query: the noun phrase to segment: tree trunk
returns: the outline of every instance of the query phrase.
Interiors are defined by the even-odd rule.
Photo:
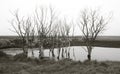
[[[59,46],[58,50],[58,54],[57,58],[59,61],[60,55],[61,48]]]
[[[54,50],[53,48],[52,50],[52,57],[54,58],[55,57]]]
[[[87,47],[88,51],[88,53],[87,57],[89,61],[91,61],[91,57],[92,47],[91,45]]]
[[[44,53],[43,46],[41,46],[39,52],[39,58],[42,59],[44,58]]]
[[[89,61],[91,61],[91,54],[88,54],[87,56]]]

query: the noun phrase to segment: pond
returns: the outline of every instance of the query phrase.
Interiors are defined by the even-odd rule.
[[[103,61],[120,61],[120,48],[115,48],[101,47],[94,47],[92,51],[92,55],[90,56],[92,56],[92,60]],[[82,46],[72,46],[68,48],[67,47],[67,51],[69,48],[70,52],[69,50],[70,54],[70,58],[76,61],[83,61],[87,59],[87,50],[83,49],[86,47]],[[30,48],[28,51],[28,57],[32,57],[39,58],[39,52],[38,48],[36,48],[32,49],[32,50]],[[22,51],[22,50],[19,49],[17,50],[5,49],[7,50],[3,50],[4,52],[11,55],[15,55],[23,52]],[[49,57],[49,49],[45,49],[44,51],[44,55],[45,57]],[[55,50],[54,48],[55,58],[57,58],[58,49],[56,48]],[[32,51],[33,49],[33,53],[32,52]],[[33,54],[34,54],[35,55],[31,55]]]

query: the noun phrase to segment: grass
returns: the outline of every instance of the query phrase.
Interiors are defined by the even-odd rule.
[[[22,45],[20,44],[22,44],[21,39],[20,39],[16,36],[0,36],[0,49],[11,48],[21,48]],[[97,39],[93,45],[94,46],[105,47],[109,47],[120,48],[120,40],[119,36],[114,38],[115,37],[112,37],[108,38],[110,37],[104,38],[104,35],[102,40],[102,37]],[[72,46],[84,46],[85,44],[80,38],[82,37],[70,37],[71,39],[71,43],[70,41],[71,45]],[[39,46],[38,43],[35,43],[35,47],[34,45],[35,48]],[[46,47],[44,48],[47,48],[47,45],[45,45]],[[49,48],[49,45],[48,46]]]
[[[107,62],[109,61],[104,62],[100,62],[92,61],[88,63],[89,62],[76,62],[68,60],[63,60],[61,61],[56,62],[50,61],[44,61],[44,63],[40,63],[39,61],[39,64],[36,64],[32,62],[31,63],[29,62],[11,62],[7,63],[9,62],[0,63],[0,74],[119,74],[120,72],[120,62],[109,62],[111,61]]]
[[[58,61],[50,60],[46,60],[42,59],[44,60],[36,59],[26,58],[26,61],[20,61],[22,60],[16,61],[13,59],[13,55],[11,60],[10,56],[8,60],[8,56],[7,59],[5,53],[2,57],[2,59],[0,56],[0,74],[119,74],[120,72],[120,62],[106,61],[102,62],[92,61],[87,61],[87,60],[83,62],[77,61],[73,61],[69,59],[65,59]],[[4,56],[5,54],[5,58]]]

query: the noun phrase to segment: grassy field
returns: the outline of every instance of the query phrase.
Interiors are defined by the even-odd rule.
[[[120,36],[99,36],[98,35],[97,40],[102,40],[115,41],[120,41]],[[14,39],[18,38],[18,36],[0,36],[0,39]],[[83,37],[81,36],[76,36],[72,37],[72,36],[69,38],[75,38],[78,39]]]
[[[61,61],[47,60],[42,59],[44,60],[33,59],[29,59],[22,61],[18,61],[16,60],[15,62],[13,58],[3,57],[1,58],[0,59],[0,74],[119,74],[120,72],[120,62],[106,61],[102,62],[92,61],[86,61],[82,62],[78,61],[73,61],[69,59],[59,60]]]
[[[120,36],[98,36],[94,44],[93,45],[93,46],[104,47],[109,47],[120,48]],[[80,38],[82,37],[79,36],[77,37],[72,38],[71,45],[72,46],[84,46],[85,44],[86,43],[82,42]]]
[[[106,47],[115,47],[116,49],[116,47],[119,48],[120,48],[120,36],[99,36],[96,40],[94,44],[93,45],[93,46]],[[9,48],[18,48],[22,46],[21,44],[22,44],[21,40],[17,37],[19,36],[0,36],[0,49]],[[71,41],[71,46],[84,46],[85,45],[83,41],[82,43],[81,37],[82,38],[81,36],[76,36],[74,37],[70,37]],[[34,47],[37,47],[38,43],[37,45],[36,43]]]

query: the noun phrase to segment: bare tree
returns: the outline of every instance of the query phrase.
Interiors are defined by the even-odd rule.
[[[27,52],[25,48],[25,42],[26,44],[25,39],[26,34],[27,34],[25,30],[25,26],[24,26],[26,21],[25,21],[23,17],[21,19],[20,16],[18,14],[18,10],[16,11],[15,12],[13,15],[15,17],[11,22],[11,24],[14,30],[11,30],[16,33],[17,33],[19,37],[22,41],[22,48],[24,53],[28,53]]]
[[[35,29],[35,26],[32,21],[30,17],[28,17],[26,21],[26,25],[24,25],[26,34],[26,42],[28,47],[31,48],[32,48],[32,44],[34,40],[35,31],[34,27]]]
[[[27,56],[27,51],[28,53],[27,49],[30,45],[31,46],[32,43],[34,39],[33,39],[35,31],[34,30],[33,24],[31,19],[32,18],[28,17],[27,18],[19,16],[18,11],[19,10],[15,11],[14,15],[13,13],[14,18],[11,22],[11,24],[14,30],[11,30],[16,33],[17,33],[19,37],[22,41],[21,45],[22,43],[22,47],[23,51]],[[31,40],[32,40],[32,41],[31,42]]]
[[[58,23],[59,24],[57,24],[55,29],[57,30],[55,31],[57,36],[56,37],[56,41],[57,39],[56,43],[58,50],[57,49],[58,53],[57,59],[59,60],[60,57],[64,58],[68,58],[69,52],[68,53],[69,49],[66,48],[70,46],[69,35],[70,31],[70,27],[65,18],[62,20],[60,19]],[[66,53],[66,57],[65,55]]]
[[[55,21],[56,18],[54,9],[52,7],[46,8],[41,7],[38,9],[36,9],[35,14],[35,23],[37,27],[37,32],[38,40],[40,49],[39,53],[41,54],[39,55],[41,59],[42,58],[44,57],[44,53],[43,50],[44,52],[44,47],[45,41],[48,37],[48,35],[49,37],[52,31],[52,25],[54,25]]]
[[[32,22],[35,22],[31,20],[33,19],[29,17],[26,19],[26,25],[25,26],[26,30],[25,28],[26,34],[26,40],[27,48],[30,48],[32,51],[32,55],[34,58],[33,48],[35,45],[34,40],[35,42],[35,24]]]
[[[62,42],[62,46],[66,49],[62,49],[62,53],[63,51],[62,56],[63,58],[65,52],[66,55],[66,58],[70,58],[70,48],[69,50],[70,44],[70,40],[69,35],[70,37],[69,33],[70,35],[70,30],[71,28],[70,23],[67,22],[66,18],[64,18],[63,22],[62,20],[63,24],[62,22],[63,27],[62,32],[61,30],[63,41]]]
[[[104,16],[100,16],[100,15],[97,10],[92,10],[86,9],[82,11],[81,14],[81,19],[80,19],[78,24],[83,35],[83,37],[82,37],[87,49],[88,53],[87,58],[88,56],[88,60],[91,60],[91,53],[93,48],[93,44],[94,44],[96,39],[99,34],[105,30],[105,27],[108,23],[110,18],[106,19]]]

